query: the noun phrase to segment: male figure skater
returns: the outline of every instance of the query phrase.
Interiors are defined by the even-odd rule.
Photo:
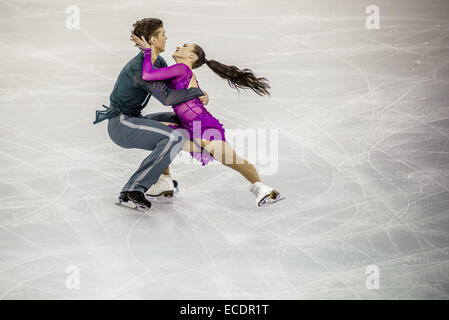
[[[144,56],[141,52],[128,62],[121,71],[110,96],[110,107],[103,106],[106,110],[96,112],[95,124],[108,118],[108,133],[113,142],[124,148],[137,148],[152,151],[150,155],[145,158],[137,170],[123,187],[117,204],[132,204],[133,209],[148,210],[151,206],[151,202],[146,199],[144,194],[158,179],[164,171],[168,174],[168,167],[183,146],[185,137],[160,122],[178,123],[178,118],[174,112],[165,112],[150,114],[142,116],[141,111],[147,104],[150,97],[153,96],[163,104],[169,106],[178,104],[188,100],[199,98],[206,105],[209,99],[207,94],[197,87],[184,90],[170,90],[163,81],[155,81],[147,82],[142,79],[142,64]],[[167,67],[166,61],[158,55],[165,50],[165,43],[167,39],[162,20],[153,18],[148,18],[135,22],[133,33],[139,37],[144,36],[147,41],[153,45],[155,49],[152,58],[154,68]],[[167,187],[173,191],[173,184],[171,177]]]

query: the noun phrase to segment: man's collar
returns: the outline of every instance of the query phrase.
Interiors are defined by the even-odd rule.
[[[154,67],[160,67],[160,64],[164,64],[162,63],[165,61],[162,56],[158,55],[156,60],[154,64]],[[143,52],[140,52],[139,54],[143,60],[144,55]]]
[[[162,62],[163,58],[162,57],[158,55],[156,60],[154,64],[155,67],[159,67]]]

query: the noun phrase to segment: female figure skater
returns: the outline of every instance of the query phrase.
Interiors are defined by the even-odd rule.
[[[193,99],[172,107],[180,120],[179,124],[169,123],[164,123],[175,129],[184,129],[190,137],[182,149],[188,152],[204,166],[211,160],[216,159],[224,165],[237,171],[251,183],[250,190],[256,197],[257,205],[265,206],[283,199],[278,191],[262,183],[255,167],[245,159],[239,157],[225,138],[223,125],[209,113],[199,99]],[[136,35],[131,35],[131,40],[140,48],[144,50],[144,57],[142,73],[142,77],[145,81],[170,80],[168,87],[172,89],[185,89],[199,86],[195,76],[192,71],[205,63],[217,74],[228,81],[229,85],[234,88],[250,88],[259,95],[269,94],[269,86],[266,78],[256,78],[252,71],[248,69],[241,70],[234,66],[228,66],[213,60],[207,60],[201,47],[195,44],[185,44],[181,47],[178,47],[172,56],[176,62],[174,65],[157,69],[153,68],[151,57],[151,47],[143,36],[140,40]]]

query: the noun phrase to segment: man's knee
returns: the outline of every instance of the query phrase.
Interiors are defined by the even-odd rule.
[[[171,132],[170,138],[167,143],[170,143],[170,162],[172,162],[181,150],[186,140],[186,137],[181,133],[175,130]]]
[[[185,140],[186,139],[184,135],[176,130],[172,130],[168,135],[165,135],[160,138],[159,142],[162,143],[166,145],[170,145],[170,148],[172,148],[179,145],[181,146],[184,144]]]
[[[184,133],[177,130],[173,130],[171,133],[172,136],[174,141],[174,144],[182,146],[186,140],[187,137],[186,137]]]

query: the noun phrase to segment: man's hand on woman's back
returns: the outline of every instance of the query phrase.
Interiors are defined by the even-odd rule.
[[[209,97],[206,91],[203,90],[204,95],[199,97],[200,101],[204,104],[202,105],[207,105],[209,101]]]

